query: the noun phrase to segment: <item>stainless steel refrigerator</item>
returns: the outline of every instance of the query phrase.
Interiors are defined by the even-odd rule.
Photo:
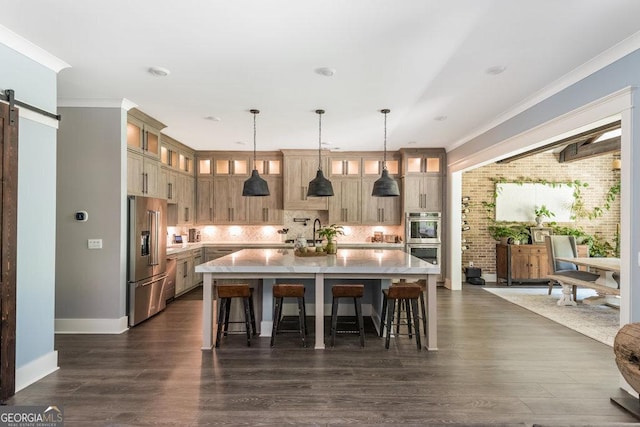
[[[165,308],[164,288],[167,276],[166,271],[166,245],[167,205],[166,200],[136,196],[128,196],[128,306],[127,304],[129,326],[133,326],[147,319]]]

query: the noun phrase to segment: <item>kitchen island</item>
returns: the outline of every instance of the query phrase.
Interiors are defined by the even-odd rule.
[[[214,279],[262,279],[265,284],[264,289],[270,290],[276,279],[313,279],[315,290],[315,349],[324,349],[324,301],[325,279],[373,279],[382,287],[388,287],[393,279],[426,280],[427,322],[426,349],[437,351],[436,277],[440,272],[440,267],[412,256],[400,249],[339,249],[337,255],[330,255],[310,257],[297,257],[292,249],[245,249],[197,266],[194,271],[203,274],[203,305],[202,350],[209,350],[213,348],[213,325],[217,308],[213,293]],[[268,290],[263,296],[263,301],[270,301]],[[263,310],[263,316],[271,316],[270,310]]]

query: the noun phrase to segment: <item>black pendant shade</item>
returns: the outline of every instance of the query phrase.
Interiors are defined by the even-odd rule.
[[[400,195],[399,188],[397,182],[392,178],[388,174],[388,169],[383,169],[381,176],[378,180],[376,180],[373,187],[372,196],[377,197],[395,197]]]
[[[334,196],[332,184],[329,180],[325,178],[321,169],[319,169],[315,178],[309,182],[307,197],[321,197]]]
[[[396,197],[400,195],[398,184],[394,179],[389,176],[386,166],[386,158],[387,124],[387,114],[391,111],[388,109],[384,109],[379,111],[384,114],[384,149],[383,166],[381,176],[378,180],[375,181],[372,193],[372,197]]]
[[[333,188],[331,183],[328,179],[324,177],[321,167],[321,147],[322,123],[321,118],[325,111],[320,109],[315,111],[317,112],[319,119],[318,162],[318,168],[316,177],[310,181],[308,186],[307,197],[321,197],[334,196]]]
[[[243,191],[242,195],[250,197],[263,196],[269,196],[270,194],[267,182],[261,178],[256,168],[256,115],[259,114],[259,110],[253,109],[249,111],[253,114],[254,147],[254,168],[249,179],[244,182]]]
[[[269,196],[270,194],[267,182],[262,178],[260,176],[257,170],[253,168],[251,175],[251,177],[244,182],[243,191],[243,196]]]

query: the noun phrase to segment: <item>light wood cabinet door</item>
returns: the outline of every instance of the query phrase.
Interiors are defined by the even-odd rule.
[[[213,178],[197,178],[196,211],[196,220],[198,224],[212,224],[214,215],[213,212],[214,190]]]
[[[362,204],[362,224],[367,225],[400,225],[402,216],[401,205],[402,197],[372,197],[372,192],[374,184],[378,177],[374,178],[366,178],[362,180],[362,192],[361,196]]]
[[[282,225],[284,221],[283,198],[282,190],[283,186],[282,177],[262,176],[268,184],[270,195],[262,197],[246,197],[248,222],[249,224],[258,225],[265,224]]]
[[[144,155],[128,150],[127,153],[127,193],[130,195],[138,195],[152,197],[163,197],[159,184],[160,178],[160,167],[158,161],[144,156]]]
[[[194,178],[190,176],[182,174],[178,174],[177,177],[178,188],[177,201],[178,201],[177,205],[178,212],[177,225],[189,225],[194,223],[194,203],[195,198],[194,189]]]
[[[247,217],[246,198],[242,196],[243,185],[246,178],[242,177],[216,177],[214,180],[214,202],[213,211],[214,215],[213,220],[214,224],[243,224],[247,223]]]
[[[127,193],[130,195],[144,195],[144,173],[143,156],[139,154],[127,151]]]
[[[403,181],[404,211],[417,211],[442,212],[443,203],[442,180],[441,176],[404,176]]]
[[[332,180],[334,192],[334,196],[329,199],[329,222],[340,224],[361,224],[361,180],[346,178],[344,179],[336,179]]]
[[[293,209],[326,210],[328,207],[328,197],[307,197],[308,183],[315,178],[318,168],[318,156],[285,156],[284,161],[284,171],[283,175],[284,179],[284,209]],[[323,170],[326,178],[326,160],[323,158]]]

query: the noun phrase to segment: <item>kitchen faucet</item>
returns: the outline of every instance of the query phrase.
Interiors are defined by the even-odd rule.
[[[313,235],[312,239],[315,247],[316,241],[316,233],[321,227],[321,222],[318,217],[314,220],[313,227]],[[318,228],[316,228],[316,227],[316,222],[318,226]]]

